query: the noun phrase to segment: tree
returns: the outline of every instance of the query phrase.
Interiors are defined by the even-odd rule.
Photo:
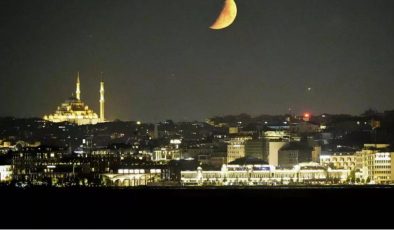
[[[375,116],[378,112],[377,110],[370,108],[368,109],[361,114],[361,116],[367,117],[371,117]]]
[[[347,178],[346,182],[348,183],[352,182],[350,183],[355,183],[356,180],[355,175],[355,170],[352,170]]]

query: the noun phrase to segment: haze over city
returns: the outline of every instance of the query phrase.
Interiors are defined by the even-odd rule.
[[[106,83],[106,114],[109,119],[156,121],[167,119],[182,120],[201,120],[216,115],[247,113],[254,115],[265,114],[285,114],[290,108],[295,112],[359,114],[370,107],[382,111],[394,108],[393,97],[394,27],[394,1],[322,0],[282,0],[278,1],[252,0],[237,1],[238,15],[231,27],[218,31],[208,29],[222,8],[222,1],[175,0],[169,1],[146,0],[94,1],[18,1],[0,2],[1,33],[0,54],[3,58],[0,64],[0,96],[5,103],[0,112],[0,116],[40,117],[53,111],[58,104],[73,93],[77,70],[81,75],[82,98],[96,111],[98,107],[99,73],[103,72],[103,78]]]

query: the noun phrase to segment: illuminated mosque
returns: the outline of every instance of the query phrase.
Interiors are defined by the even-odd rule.
[[[81,99],[80,81],[79,77],[79,73],[78,71],[77,79],[75,97],[73,93],[73,95],[60,105],[54,113],[49,115],[45,115],[43,119],[53,122],[67,122],[74,123],[78,125],[95,124],[102,122],[105,122],[104,111],[104,83],[101,79],[100,86],[100,117],[84,103]]]

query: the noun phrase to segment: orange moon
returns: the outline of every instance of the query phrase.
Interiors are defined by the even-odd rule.
[[[222,29],[227,27],[233,23],[236,17],[237,13],[237,7],[234,0],[225,0],[223,8],[220,14],[216,20],[216,21],[208,28],[217,30]]]

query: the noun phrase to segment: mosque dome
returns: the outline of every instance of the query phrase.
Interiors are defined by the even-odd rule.
[[[53,122],[66,122],[75,123],[79,125],[91,124],[95,124],[99,122],[103,122],[104,120],[103,115],[103,111],[101,118],[83,102],[80,97],[81,92],[80,87],[79,72],[78,74],[76,88],[76,95],[72,94],[72,96],[68,98],[59,106],[58,106],[56,111],[52,114],[43,116],[43,119]],[[100,112],[104,110],[104,100],[102,104],[100,99]],[[103,92],[100,89],[100,98],[104,98]],[[101,88],[103,88],[103,82],[101,82]]]

